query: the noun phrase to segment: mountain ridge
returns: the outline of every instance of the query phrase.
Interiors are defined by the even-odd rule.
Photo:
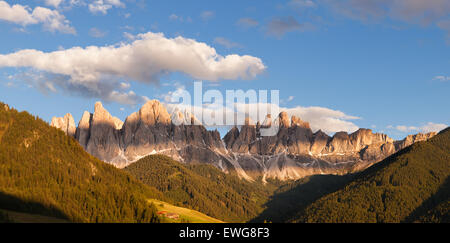
[[[297,179],[316,174],[346,174],[362,170],[396,152],[418,141],[428,140],[437,133],[432,133],[411,135],[402,140],[395,141],[384,134],[373,133],[371,129],[360,129],[350,134],[346,132],[337,132],[332,137],[319,130],[313,133],[308,122],[296,116],[289,117],[286,112],[281,112],[274,120],[269,113],[262,126],[259,121],[255,124],[247,118],[245,125],[231,128],[222,139],[217,131],[209,131],[191,114],[176,109],[170,115],[164,105],[157,100],[150,100],[140,110],[131,114],[123,123],[108,112],[100,102],[95,103],[95,113],[84,112],[73,137],[77,139],[86,151],[104,161],[122,168],[148,155],[155,154],[165,154],[183,163],[205,163],[212,164],[226,172],[236,173],[242,178],[252,181],[261,179],[264,183],[269,177],[281,180]],[[275,136],[260,137],[260,129],[272,124],[279,124],[279,131]],[[68,133],[70,120],[65,118],[52,118],[52,125]]]

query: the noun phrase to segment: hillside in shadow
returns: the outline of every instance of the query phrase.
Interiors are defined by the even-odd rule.
[[[347,175],[343,176],[335,175],[315,175],[282,185],[273,195],[272,195],[267,203],[265,203],[265,210],[259,215],[251,220],[249,221],[254,223],[261,222],[271,222],[275,223],[288,221],[294,215],[308,205],[326,194],[331,193],[339,189],[353,178],[353,175]]]
[[[45,220],[48,217],[49,220],[45,222],[55,221],[54,222],[61,221],[59,222],[69,221],[69,217],[62,211],[55,207],[49,207],[37,202],[30,200],[25,200],[21,198],[13,196],[3,192],[0,192],[0,222],[29,222],[33,221],[36,222],[40,222],[40,218]],[[27,220],[18,219],[16,216],[18,214],[22,215],[23,214],[28,216]],[[54,218],[53,220],[50,218]]]

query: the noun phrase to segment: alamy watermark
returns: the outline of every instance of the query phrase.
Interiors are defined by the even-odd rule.
[[[251,89],[244,91],[240,89],[236,90],[226,90],[225,97],[218,89],[209,89],[204,92],[201,80],[194,82],[194,95],[186,90],[178,90],[170,95],[169,99],[171,104],[181,110],[186,110],[193,114],[196,119],[175,120],[171,121],[176,125],[184,124],[189,125],[222,126],[238,126],[247,125],[251,119],[262,122],[260,132],[260,136],[273,136],[277,134],[279,125],[277,122],[272,122],[271,118],[268,114],[278,115],[279,111],[279,90],[255,90]],[[268,102],[270,94],[270,102]]]

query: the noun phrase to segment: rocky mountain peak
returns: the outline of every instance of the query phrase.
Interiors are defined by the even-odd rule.
[[[97,101],[94,106],[94,112],[99,112],[104,109],[102,102],[98,101]]]
[[[427,140],[436,135],[438,133],[434,132],[429,132],[431,133],[420,133],[413,135],[409,135],[402,140],[398,141],[395,141],[396,150],[397,149],[402,149],[413,144],[414,143]]]
[[[139,115],[140,119],[145,125],[150,126],[154,126],[158,124],[165,125],[170,125],[171,123],[171,119],[169,114],[164,106],[157,100],[151,100],[147,102],[146,102],[139,111]]]
[[[287,112],[283,111],[281,112],[280,112],[278,117],[279,121],[279,123],[280,127],[285,128],[291,127],[290,126],[290,120],[288,115]]]
[[[98,102],[95,103],[95,107],[93,117],[93,123],[97,124],[100,123],[110,124],[114,124],[114,121],[112,115],[103,107],[102,103],[98,101]]]
[[[74,137],[75,137],[76,130],[76,126],[72,115],[69,113],[68,113],[63,117],[53,117],[51,122],[51,126],[55,127],[62,130],[63,131],[68,135]]]
[[[90,135],[90,131],[91,123],[93,116],[94,115],[87,111],[84,111],[84,112],[81,119],[78,124],[78,126],[76,130],[76,137],[81,145],[86,149],[87,145]]]
[[[308,122],[302,121],[298,116],[297,118],[294,114],[291,118],[291,126],[294,127],[296,126],[304,128],[310,129],[310,124]]]

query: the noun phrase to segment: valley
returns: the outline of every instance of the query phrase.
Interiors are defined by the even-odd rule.
[[[253,149],[252,145],[239,146],[242,137],[252,137],[256,127],[246,125],[237,130],[233,129],[225,136],[220,153],[214,150],[220,163],[195,152],[201,151],[213,154],[211,147],[214,142],[203,137],[213,139],[215,131],[208,131],[202,126],[171,126],[172,131],[181,130],[175,154],[151,152],[122,167],[107,161],[102,161],[87,152],[95,146],[83,146],[76,138],[81,138],[80,128],[57,129],[38,118],[2,104],[0,112],[0,199],[1,221],[10,222],[128,222],[196,223],[247,222],[449,222],[449,190],[448,183],[450,155],[450,132],[448,128],[438,134],[409,136],[402,141],[392,141],[381,135],[364,130],[351,134],[346,143],[347,148],[355,147],[371,150],[371,142],[381,138],[387,141],[383,146],[394,146],[399,150],[374,163],[363,161],[361,155],[351,168],[343,168],[325,173],[322,167],[316,172],[306,165],[302,166],[297,162],[291,165],[299,166],[292,171],[314,171],[308,174],[296,175],[296,179],[265,174],[252,173],[243,161],[242,156],[247,159],[277,157],[278,173],[289,164],[289,160],[304,161],[304,154],[287,154],[282,164],[279,155],[267,155],[252,152],[240,153],[234,151]],[[334,137],[343,136],[339,134],[329,138],[325,146],[342,152]],[[178,161],[173,158],[181,155],[183,151],[191,151],[190,159]],[[167,129],[156,123],[154,127],[147,127],[141,124],[139,129]],[[94,139],[98,131],[89,131],[88,141],[103,141]],[[70,116],[52,124],[64,127]],[[120,138],[121,130],[113,132],[108,138]],[[344,157],[336,154],[334,165],[339,165]],[[232,164],[227,156],[235,158],[241,157],[240,162]],[[164,146],[175,146],[173,140],[167,140]],[[145,145],[154,151],[156,147],[147,141]],[[201,149],[192,143],[203,144]],[[293,132],[291,127],[283,132]],[[347,154],[346,159],[355,158]],[[183,147],[185,141],[191,141]],[[100,132],[101,137],[107,133]],[[101,151],[116,151],[107,149]]]

